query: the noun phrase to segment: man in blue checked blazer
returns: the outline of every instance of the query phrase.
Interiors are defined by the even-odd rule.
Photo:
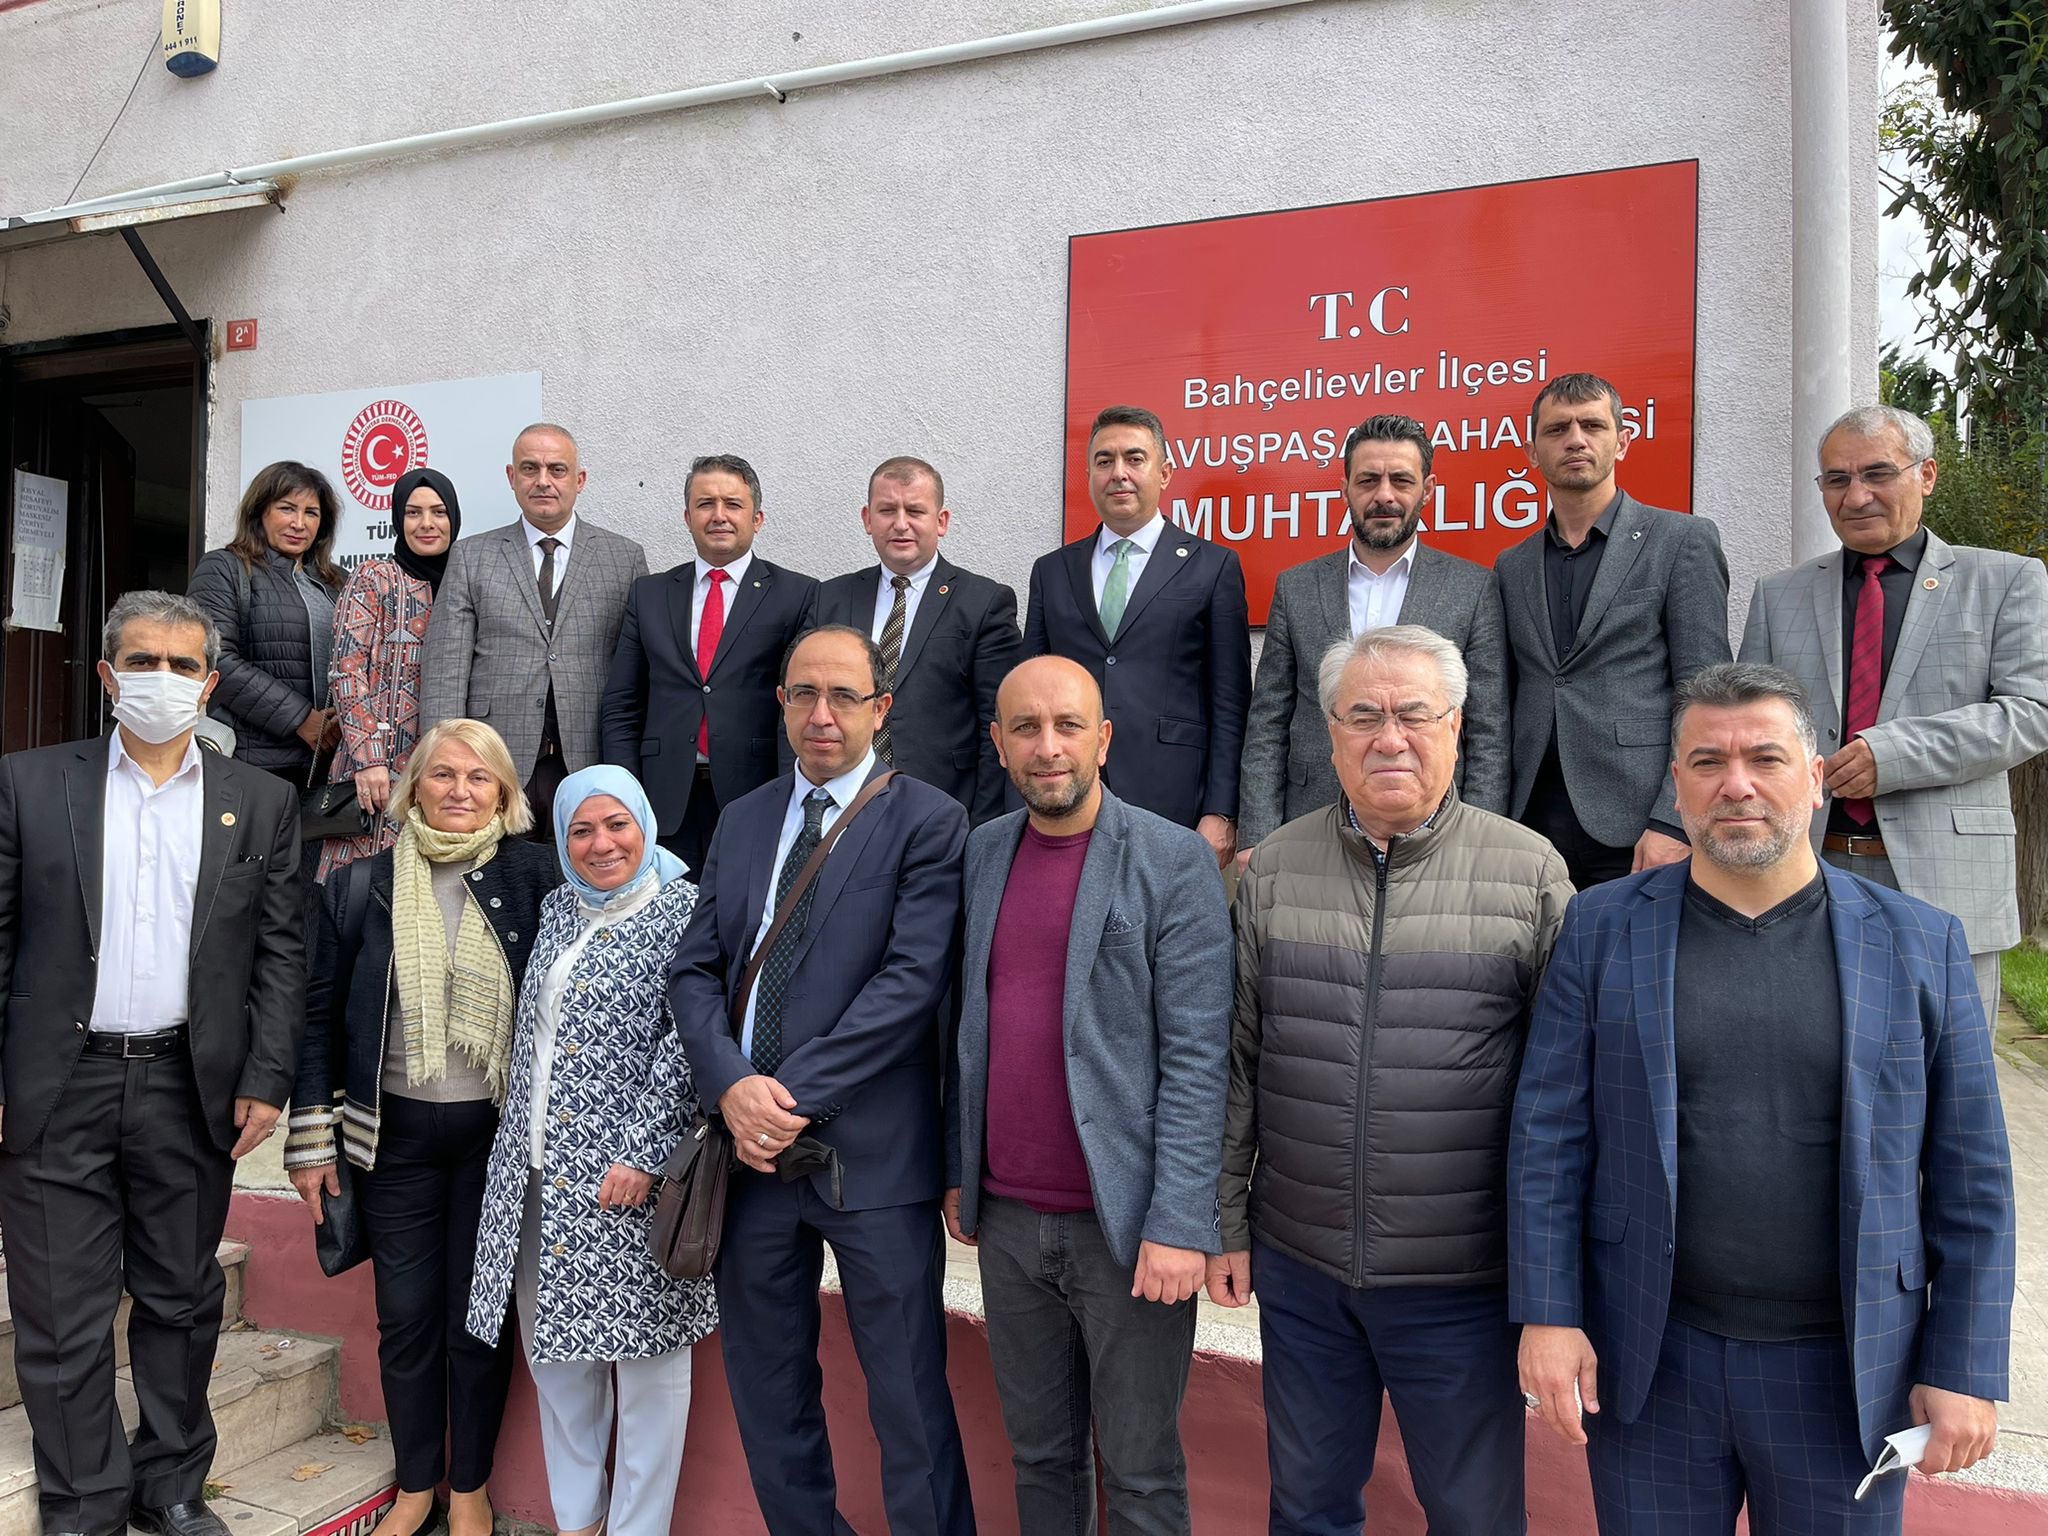
[[[1803,689],[1790,673],[1757,663],[1706,667],[1676,694],[1675,798],[1694,856],[1595,889],[1572,902],[1536,1008],[1515,1109],[1509,1164],[1511,1302],[1524,1329],[1519,1370],[1532,1407],[1566,1440],[1585,1444],[1602,1533],[1731,1531],[1745,1503],[1752,1533],[1900,1531],[1905,1478],[1880,1478],[1860,1504],[1853,1492],[1893,1432],[1931,1425],[1922,1471],[1961,1470],[1990,1451],[2006,1383],[2015,1258],[2013,1186],[1991,1044],[1960,922],[1922,902],[1819,863],[1806,832],[1825,774]]]

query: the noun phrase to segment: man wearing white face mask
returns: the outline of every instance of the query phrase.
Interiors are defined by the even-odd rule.
[[[292,1086],[303,1023],[304,948],[295,875],[299,853],[297,800],[285,780],[198,747],[193,735],[215,681],[219,639],[207,615],[182,596],[142,591],[122,596],[108,616],[99,671],[118,727],[106,737],[0,757],[0,1199],[21,1393],[33,1434],[43,1532],[103,1536],[130,1524],[159,1536],[227,1536],[201,1494],[216,1442],[206,1394],[222,1314],[224,1279],[214,1257],[228,1211],[234,1162],[268,1137]],[[116,1407],[113,1323],[124,1282],[134,1302],[127,1336],[140,1424],[129,1443]]]

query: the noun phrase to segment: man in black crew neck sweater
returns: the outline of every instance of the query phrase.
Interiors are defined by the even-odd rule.
[[[1602,1534],[1731,1531],[1745,1504],[1753,1536],[1900,1531],[1906,1479],[1880,1478],[1861,1503],[1853,1492],[1890,1433],[1931,1425],[1922,1471],[1961,1470],[1990,1450],[2007,1377],[2015,1243],[2011,1170],[1986,1023],[1960,922],[1920,901],[1819,863],[1806,832],[1826,771],[1800,682],[1775,666],[1723,663],[1679,685],[1673,719],[1675,799],[1694,857],[1586,892],[1569,908],[1532,1021],[1509,1147],[1510,1279],[1524,1393],[1559,1435],[1585,1445]]]

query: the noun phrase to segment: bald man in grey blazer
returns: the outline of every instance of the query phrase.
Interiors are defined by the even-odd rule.
[[[518,522],[463,538],[453,548],[422,647],[422,731],[448,718],[480,718],[503,738],[536,810],[536,838],[551,840],[549,809],[554,791],[568,774],[599,760],[599,705],[633,581],[648,572],[641,545],[578,517],[577,500],[587,478],[574,439],[560,426],[536,422],[516,438],[507,477],[522,514]]]
[[[1997,1017],[1999,956],[2021,938],[2015,887],[2016,833],[2007,772],[2048,747],[2048,572],[2038,558],[1948,544],[1920,522],[1937,477],[1932,433],[1920,417],[1879,405],[1850,411],[1830,427],[1821,444],[1818,485],[1843,548],[1760,580],[1750,604],[1740,656],[1793,671],[1805,687],[1820,735],[1830,799],[1815,812],[1811,831],[1825,861],[1929,902],[1961,919],[1988,1018]],[[1867,677],[1859,687],[1857,656],[1868,649]]]
[[[1505,814],[1509,787],[1507,645],[1498,586],[1492,570],[1426,546],[1419,539],[1420,514],[1434,499],[1433,447],[1422,424],[1410,417],[1380,414],[1354,427],[1345,444],[1343,488],[1354,532],[1346,548],[1284,571],[1277,582],[1254,685],[1242,761],[1238,863],[1245,863],[1254,844],[1286,822],[1336,802],[1340,793],[1318,690],[1318,665],[1331,646],[1367,629],[1399,623],[1424,625],[1460,647],[1470,681],[1455,779],[1463,801]]]

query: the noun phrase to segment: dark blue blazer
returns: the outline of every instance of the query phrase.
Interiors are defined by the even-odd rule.
[[[1252,685],[1247,602],[1242,569],[1236,554],[1168,522],[1129,598],[1115,641],[1104,634],[1094,599],[1091,572],[1096,533],[1040,558],[1031,571],[1023,655],[1060,654],[1084,666],[1099,683],[1114,732],[1104,779],[1125,801],[1190,828],[1209,814],[1235,818],[1239,807],[1239,771]]]
[[[2013,1180],[1988,1028],[1959,922],[1931,905],[1825,867],[1843,1014],[1844,1052],[1840,1178],[1841,1293],[1864,1448],[1874,1459],[1883,1436],[1909,1425],[1908,1393],[1916,1383],[1993,1400],[2007,1397],[2009,1328],[2016,1264]],[[1513,1122],[1509,1165],[1511,1305],[1517,1322],[1583,1327],[1598,1354],[1603,1407],[1632,1423],[1644,1406],[1667,1321],[1674,1238],[1677,1093],[1673,1024],[1676,939],[1689,863],[1677,863],[1594,888],[1572,900],[1534,1012]]]
[[[710,764],[713,793],[721,809],[774,776],[789,761],[776,690],[786,649],[812,622],[818,582],[755,556],[738,591],[728,591],[725,623],[708,678],[698,675],[693,644],[695,561],[632,582],[600,709],[601,759],[634,773],[646,789],[662,836],[674,835],[682,823],[694,780],[698,732],[708,712],[710,723]]]
[[[900,773],[845,829],[823,864],[784,998],[784,1059],[775,1075],[813,1123],[808,1133],[840,1152],[844,1210],[863,1210],[937,1198],[944,1164],[940,1098],[943,1042],[941,1012],[957,954],[967,820],[960,804],[932,786]],[[671,965],[671,1006],[702,1103],[711,1110],[733,1083],[754,1073],[728,1017],[762,922],[794,774],[786,772],[726,808],[712,836],[695,910]],[[830,1199],[829,1179],[813,1175],[818,1194]]]
[[[1003,813],[1008,781],[989,736],[998,685],[1022,657],[1015,594],[1008,586],[956,567],[940,556],[933,567],[901,649],[889,721],[895,767],[953,795],[977,825]],[[844,624],[871,634],[879,606],[881,566],[875,565],[824,582],[818,597],[816,622]]]

